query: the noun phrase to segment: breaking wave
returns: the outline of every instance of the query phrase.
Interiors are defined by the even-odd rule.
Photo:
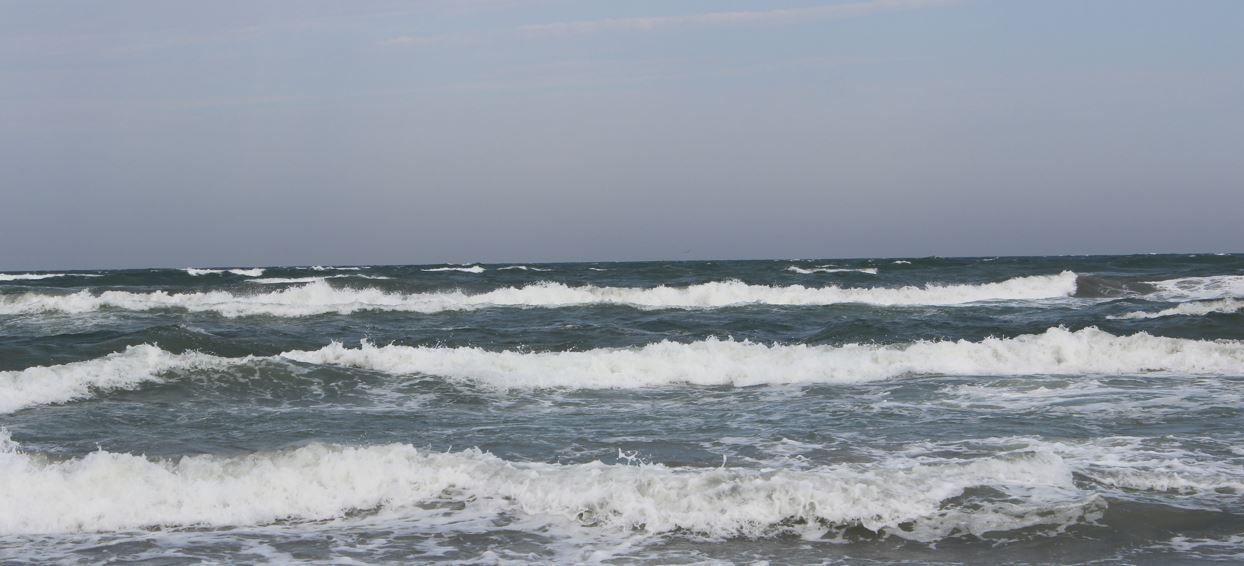
[[[30,406],[61,403],[89,397],[93,391],[134,388],[146,382],[157,380],[160,374],[171,370],[218,367],[249,361],[251,358],[221,358],[200,353],[173,354],[151,345],[138,345],[97,359],[52,366],[37,366],[18,371],[0,372],[0,414],[10,413]]]
[[[1244,298],[1244,275],[1223,275],[1204,277],[1192,277],[1150,282],[1157,290],[1150,296],[1156,300],[1178,301],[1191,300],[1203,300],[1227,298]]]
[[[248,279],[247,283],[264,284],[296,284],[320,282],[330,279],[353,278],[357,278],[375,280],[388,280],[392,277],[360,274],[339,274],[335,275],[283,278],[268,278]]]
[[[210,269],[186,268],[184,269],[190,276],[221,275],[226,273],[248,277],[261,277],[266,270],[262,268],[244,269]]]
[[[749,285],[738,281],[713,282],[683,287],[630,288],[624,287],[570,286],[559,283],[544,282],[520,287],[507,287],[472,295],[460,291],[402,294],[374,289],[334,288],[324,280],[269,293],[235,294],[223,290],[187,293],[108,291],[96,294],[86,291],[65,295],[30,293],[0,297],[0,314],[51,312],[81,313],[107,308],[139,311],[174,308],[197,312],[216,312],[228,317],[263,315],[296,317],[330,313],[345,314],[361,311],[398,311],[427,313],[495,307],[558,307],[600,304],[622,305],[640,308],[716,308],[759,304],[805,306],[859,303],[889,306],[914,305],[956,305],[982,301],[1033,300],[1068,297],[1076,291],[1076,275],[1070,272],[1053,275],[1021,277],[992,283],[912,286],[897,288],[870,288]]]
[[[40,280],[44,279],[62,277],[102,277],[102,274],[79,273],[32,273],[12,274],[0,273],[0,281]]]
[[[523,265],[514,265],[498,268],[499,271],[508,270],[534,271],[543,272],[552,271],[546,268],[541,268]]]
[[[467,267],[451,267],[453,266],[435,268],[423,269],[420,271],[429,272],[446,272],[453,271],[477,274],[482,273],[486,270],[482,266],[476,265]]]
[[[1112,319],[1148,319],[1172,316],[1201,316],[1218,313],[1233,313],[1244,310],[1244,299],[1223,299],[1221,300],[1192,302],[1182,303],[1170,308],[1154,312],[1135,312],[1108,317]]]
[[[874,275],[878,273],[878,268],[836,268],[829,266],[819,266],[812,268],[804,268],[797,266],[789,266],[786,270],[801,274],[831,273],[846,272],[856,272]]]
[[[92,392],[136,388],[168,372],[190,369],[222,368],[264,360],[281,360],[320,365],[352,367],[399,375],[431,375],[505,389],[538,388],[611,389],[655,387],[683,384],[702,386],[751,386],[771,384],[843,384],[867,382],[912,375],[997,376],[1048,375],[1130,375],[1148,373],[1232,376],[1244,375],[1244,343],[1237,341],[1205,341],[1158,337],[1143,333],[1120,337],[1092,328],[1075,332],[1055,327],[1047,332],[1007,339],[990,338],[979,342],[952,341],[886,345],[851,344],[840,346],[772,345],[713,339],[690,343],[660,342],[641,347],[551,352],[490,351],[472,347],[449,348],[362,344],[357,349],[335,342],[318,350],[290,351],[270,358],[254,357],[224,358],[193,352],[173,354],[151,345],[140,345],[93,360],[0,373],[0,414],[40,404],[62,403],[91,396]]]
[[[400,444],[357,447],[317,444],[291,450],[230,457],[202,455],[155,461],[137,455],[99,451],[63,462],[24,453],[5,431],[0,433],[0,534],[42,534],[152,528],[221,527],[341,518],[353,513],[379,511],[398,514],[422,504],[455,504],[457,517],[518,515],[551,524],[659,534],[683,530],[719,537],[817,533],[853,525],[918,541],[1040,526],[1063,526],[1099,515],[1105,502],[1075,490],[1071,468],[1057,455],[1046,452],[1025,452],[956,462],[847,464],[799,470],[667,467],[659,464],[625,465],[511,462],[477,450],[436,454]],[[1015,497],[1000,501],[980,500],[970,508],[947,502],[981,485]]]
[[[304,363],[348,366],[397,374],[424,374],[463,379],[501,388],[632,388],[676,384],[745,386],[799,383],[858,383],[910,375],[996,376],[1171,373],[1201,375],[1244,375],[1244,343],[1233,341],[1206,341],[1158,337],[1143,333],[1119,337],[1091,327],[1074,332],[1055,327],[1043,333],[1005,339],[991,338],[978,342],[959,341],[925,342],[887,346],[852,344],[841,346],[769,345],[713,339],[692,343],[661,342],[638,348],[592,350],[576,352],[497,352],[474,348],[442,348],[363,344],[358,348],[348,348],[338,342],[316,351],[291,351],[280,356]]]

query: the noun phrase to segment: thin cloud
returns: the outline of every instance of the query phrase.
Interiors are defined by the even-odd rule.
[[[448,38],[441,36],[420,36],[409,35],[405,36],[400,36],[384,40],[382,44],[388,46],[426,46],[446,43]]]
[[[603,19],[530,25],[521,27],[520,31],[529,36],[547,36],[580,35],[607,32],[650,31],[672,28],[701,27],[723,25],[776,24],[862,16],[880,12],[912,9],[949,4],[955,0],[864,0],[853,2],[800,8],[748,11],[714,12],[681,16],[665,16]]]

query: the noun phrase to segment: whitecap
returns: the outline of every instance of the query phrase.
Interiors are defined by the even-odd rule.
[[[1156,300],[1169,301],[1203,300],[1227,298],[1244,298],[1244,275],[1218,275],[1203,277],[1190,277],[1150,282],[1157,290],[1146,297]]]
[[[1057,455],[1046,453],[1007,454],[961,462],[846,464],[802,470],[667,467],[659,464],[549,463],[508,461],[478,450],[443,453],[397,444],[352,447],[326,444],[240,456],[195,455],[166,461],[100,450],[79,458],[58,461],[23,453],[6,431],[0,431],[0,530],[0,534],[44,534],[163,528],[225,527],[339,519],[358,511],[382,509],[391,515],[418,513],[420,504],[453,502],[455,518],[519,516],[548,525],[653,534],[688,531],[715,537],[757,537],[795,533],[814,537],[832,527],[856,526],[918,540],[1077,522],[1101,511],[1099,502],[1076,491],[1070,467]],[[1014,495],[1018,501],[984,501],[970,510],[944,504],[979,485]]]
[[[484,267],[477,265],[466,267],[458,267],[450,266],[437,268],[421,269],[425,272],[447,272],[452,271],[477,274],[482,273],[486,270]]]
[[[263,275],[265,269],[261,268],[243,269],[210,269],[186,268],[184,269],[190,276],[221,275],[226,273],[248,277],[258,277]]]
[[[18,274],[0,273],[0,281],[40,280],[45,279],[63,277],[102,277],[102,274],[84,273],[22,273]]]
[[[330,313],[347,314],[360,311],[398,311],[427,313],[497,307],[558,307],[601,304],[622,305],[648,309],[676,308],[684,309],[763,305],[811,306],[856,303],[890,306],[913,305],[958,305],[986,301],[1023,301],[1070,297],[1076,290],[1076,274],[1067,271],[1056,275],[1030,276],[989,283],[969,284],[928,284],[924,286],[858,288],[751,285],[732,280],[679,287],[631,288],[626,287],[572,286],[547,281],[519,287],[508,287],[472,294],[456,291],[403,294],[374,289],[336,288],[320,280],[270,293],[236,294],[222,290],[181,293],[153,292],[145,293],[111,290],[96,294],[86,291],[64,295],[33,293],[0,296],[0,314],[51,312],[81,313],[108,308],[139,311],[174,308],[195,312],[216,312],[229,317],[254,315],[305,316]]]
[[[118,389],[132,389],[144,383],[157,380],[159,375],[170,370],[227,366],[248,361],[252,358],[223,358],[197,353],[173,354],[151,345],[137,345],[101,358],[53,366],[37,366],[18,371],[0,371],[0,414],[9,413],[32,406],[67,402],[88,397],[94,392]]]
[[[1173,307],[1154,312],[1142,311],[1107,317],[1111,319],[1148,319],[1172,316],[1203,316],[1218,313],[1233,313],[1244,310],[1244,299],[1224,299],[1220,300],[1201,301],[1181,303]]]
[[[1236,341],[1205,341],[1160,337],[1142,333],[1119,337],[1091,327],[1076,332],[1054,327],[1043,333],[1006,339],[990,338],[980,341],[926,341],[894,345],[849,344],[842,346],[775,345],[714,339],[690,343],[661,342],[641,347],[564,352],[489,351],[473,347],[445,348],[363,344],[353,349],[336,342],[319,350],[285,352],[280,356],[298,362],[347,366],[404,375],[423,374],[468,380],[499,388],[636,388],[676,384],[748,386],[798,383],[859,383],[911,375],[999,376],[1170,373],[1184,375],[1244,375],[1244,343]]]
[[[819,266],[811,268],[802,268],[798,266],[789,266],[786,270],[801,274],[829,273],[850,272],[856,272],[874,275],[878,273],[878,268],[837,268],[830,266]]]

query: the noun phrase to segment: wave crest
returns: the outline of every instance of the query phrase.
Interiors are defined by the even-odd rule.
[[[0,273],[0,281],[40,280],[45,279],[61,277],[102,277],[102,274],[80,273],[22,273],[18,274]]]
[[[405,294],[387,292],[377,289],[334,288],[324,281],[314,281],[300,287],[259,294],[235,294],[225,291],[192,292],[188,293],[105,291],[97,295],[86,291],[67,295],[30,293],[0,297],[0,314],[52,312],[82,313],[107,308],[141,311],[174,307],[194,312],[215,312],[228,317],[263,315],[295,317],[330,313],[345,314],[366,310],[433,313],[450,310],[469,310],[493,307],[558,307],[602,304],[630,306],[640,308],[717,308],[759,304],[770,305],[811,306],[856,303],[890,306],[913,305],[956,305],[983,301],[1032,300],[1067,297],[1075,292],[1076,274],[1066,272],[1056,275],[1021,277],[993,283],[860,288],[751,285],[736,281],[713,282],[681,287],[630,288],[622,287],[572,286],[546,282],[519,287],[507,287],[472,295],[458,291]]]
[[[222,275],[226,273],[248,277],[261,277],[265,271],[265,268],[238,269],[212,269],[186,268],[183,270],[192,276],[217,275]]]
[[[189,456],[174,460],[151,460],[135,455],[98,451],[80,458],[57,462],[21,453],[5,432],[0,432],[0,503],[0,534],[34,534],[147,528],[255,525],[285,520],[327,520],[354,512],[384,508],[395,512],[426,502],[450,500],[460,505],[459,515],[527,514],[560,524],[661,533],[684,529],[713,536],[766,536],[799,531],[824,531],[827,526],[860,526],[909,538],[935,540],[953,533],[1005,530],[1068,521],[1067,513],[1050,512],[1065,506],[1082,507],[1069,466],[1053,453],[1027,453],[955,463],[909,463],[903,466],[845,465],[794,471],[739,469],[670,468],[660,465],[557,464],[510,462],[476,450],[453,453],[429,453],[401,444],[360,447],[319,445],[239,457]],[[1048,496],[1029,503],[986,502],[972,512],[947,510],[942,503],[978,485],[1018,494],[1042,491]]]
[[[801,274],[831,273],[850,272],[856,272],[873,275],[878,273],[878,268],[837,268],[830,266],[819,266],[811,268],[805,268],[791,265],[786,270]]]
[[[37,405],[60,403],[89,397],[93,391],[134,388],[143,383],[157,380],[160,373],[176,369],[219,367],[247,361],[251,358],[221,358],[200,353],[173,354],[151,345],[138,345],[97,359],[52,366],[37,366],[18,371],[0,372],[0,415]]]
[[[1154,312],[1134,312],[1108,317],[1112,319],[1148,319],[1172,316],[1202,316],[1219,313],[1228,314],[1244,310],[1244,299],[1223,299],[1214,301],[1205,301],[1182,303],[1170,308]]]
[[[476,265],[466,267],[457,267],[451,266],[435,268],[423,269],[420,271],[429,272],[449,272],[451,271],[478,274],[482,273],[486,270],[482,266]]]
[[[926,342],[887,346],[852,344],[841,346],[769,345],[713,339],[692,343],[662,342],[634,349],[600,349],[577,352],[494,352],[476,348],[437,348],[363,344],[358,348],[348,348],[338,342],[316,351],[294,351],[281,354],[284,358],[307,363],[348,366],[397,374],[423,374],[463,379],[503,388],[563,387],[572,388],[634,388],[676,384],[744,386],[799,383],[857,383],[911,375],[1013,376],[1022,375],[1120,375],[1160,372],[1202,375],[1244,375],[1244,343],[1233,341],[1205,341],[1158,337],[1143,333],[1119,337],[1091,327],[1074,332],[1055,327],[1043,333],[1007,339],[990,338],[982,341]]]

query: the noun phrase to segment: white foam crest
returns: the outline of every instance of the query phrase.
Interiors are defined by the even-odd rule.
[[[1216,313],[1233,313],[1244,309],[1244,299],[1220,299],[1222,300],[1202,301],[1181,303],[1173,307],[1154,312],[1140,311],[1107,317],[1111,319],[1148,319],[1172,316],[1203,316]]]
[[[190,276],[221,275],[227,273],[248,277],[261,277],[266,270],[262,268],[242,269],[212,269],[186,268],[184,269]]]
[[[553,524],[660,533],[683,529],[712,536],[765,536],[855,525],[911,538],[936,539],[953,532],[980,533],[1068,521],[1056,509],[1079,504],[1068,465],[1050,453],[1026,453],[954,463],[849,464],[795,471],[717,468],[671,468],[660,465],[559,464],[510,462],[476,450],[436,454],[400,444],[362,447],[311,445],[294,450],[230,457],[204,455],[154,461],[139,456],[101,451],[62,462],[22,453],[5,431],[0,434],[0,534],[37,534],[170,527],[223,527],[338,518],[353,511],[381,509],[387,513],[416,512],[420,503],[453,501],[462,507],[455,516],[509,515],[544,519]],[[958,513],[942,509],[942,503],[975,486],[990,486],[1023,498],[1025,503]],[[915,522],[915,528],[905,531],[897,525]]]
[[[1158,289],[1146,297],[1151,299],[1170,301],[1205,300],[1229,298],[1244,298],[1244,275],[1220,275],[1204,277],[1191,277],[1149,282]]]
[[[905,264],[909,264],[913,263],[911,261],[903,260],[896,260],[891,263],[901,265]]]
[[[151,345],[137,345],[101,358],[53,366],[38,366],[16,371],[0,372],[0,415],[37,405],[61,403],[89,397],[93,391],[136,388],[143,383],[157,380],[160,374],[175,369],[218,367],[248,361],[249,358],[223,358],[197,353],[173,354]]]
[[[436,268],[423,269],[420,271],[429,272],[447,272],[452,271],[478,274],[483,272],[486,270],[482,266],[476,265],[466,267],[457,267],[451,266]]]
[[[1121,437],[1107,437],[1084,442],[1057,442],[1034,439],[1019,440],[1033,450],[1049,451],[1059,455],[1077,472],[1106,487],[1137,491],[1168,492],[1201,496],[1217,501],[1224,493],[1244,494],[1244,467],[1238,459],[1217,457],[1183,447],[1161,438]]]
[[[375,280],[386,280],[392,278],[385,276],[379,276],[360,274],[339,274],[335,275],[283,278],[268,278],[248,279],[247,283],[264,284],[296,284],[320,282],[330,279],[351,278],[357,278]]]
[[[1121,418],[1144,421],[1167,418],[1171,415],[1217,407],[1232,407],[1244,403],[1244,395],[1233,380],[1200,377],[1194,380],[1122,381],[1082,377],[1058,378],[1042,378],[1027,376],[1021,378],[1008,378],[948,387],[942,391],[946,394],[937,403],[965,409],[992,411],[1004,410],[1012,413],[1039,412],[1046,414],[1062,414],[1081,418],[1110,420]]]
[[[804,268],[797,266],[789,266],[786,270],[801,274],[831,273],[848,272],[856,272],[874,275],[878,273],[878,268],[837,268],[829,266],[819,266],[811,268]]]
[[[231,317],[251,315],[302,316],[330,313],[346,314],[367,310],[400,311],[426,313],[494,307],[558,307],[595,304],[612,304],[646,308],[714,308],[756,304],[806,306],[851,303],[886,305],[952,305],[991,300],[1035,300],[1073,295],[1076,275],[1066,271],[1060,275],[1023,277],[994,283],[892,288],[858,288],[748,285],[737,281],[716,282],[680,287],[639,288],[582,286],[545,282],[519,287],[507,287],[473,295],[457,291],[408,294],[389,293],[378,289],[333,288],[326,281],[313,281],[306,285],[264,294],[233,294],[224,290],[185,293],[105,291],[97,295],[85,291],[70,295],[28,294],[0,296],[0,314],[19,314],[56,311],[75,313],[110,308],[139,311],[177,307],[195,312],[212,311]]]
[[[523,265],[514,265],[498,268],[498,270],[510,270],[533,271],[543,272],[552,271],[549,269]]]
[[[0,314],[19,314],[49,312],[82,313],[109,308],[136,311],[173,308],[196,312],[215,312],[228,317],[263,315],[295,317],[329,313],[347,314],[364,310],[387,310],[433,312],[454,308],[455,300],[461,293],[451,294],[440,300],[438,294],[409,296],[389,293],[373,288],[364,289],[334,288],[325,281],[315,281],[307,284],[266,293],[236,294],[221,290],[188,293],[108,291],[96,294],[85,291],[64,295],[55,295],[31,293],[0,297]]]
[[[337,342],[316,351],[292,351],[281,354],[284,358],[307,363],[349,366],[397,374],[424,374],[470,380],[501,388],[632,388],[676,384],[744,386],[793,383],[857,383],[909,375],[1011,376],[1041,374],[1062,375],[1103,374],[1113,375],[1158,372],[1205,375],[1244,375],[1244,343],[1236,341],[1202,341],[1151,336],[1144,333],[1118,337],[1092,327],[1074,332],[1056,327],[1043,333],[1007,339],[990,338],[980,342],[918,342],[906,345],[850,345],[840,346],[768,345],[713,339],[685,344],[666,341],[638,348],[558,352],[488,351],[474,347],[448,348],[361,344],[360,348],[348,348]]]
[[[40,280],[45,279],[61,277],[102,277],[102,274],[76,273],[26,273],[16,274],[0,273],[0,281]]]
[[[307,268],[316,271],[358,271],[362,269],[361,267],[353,266],[344,267],[340,266],[326,266],[314,265]]]

